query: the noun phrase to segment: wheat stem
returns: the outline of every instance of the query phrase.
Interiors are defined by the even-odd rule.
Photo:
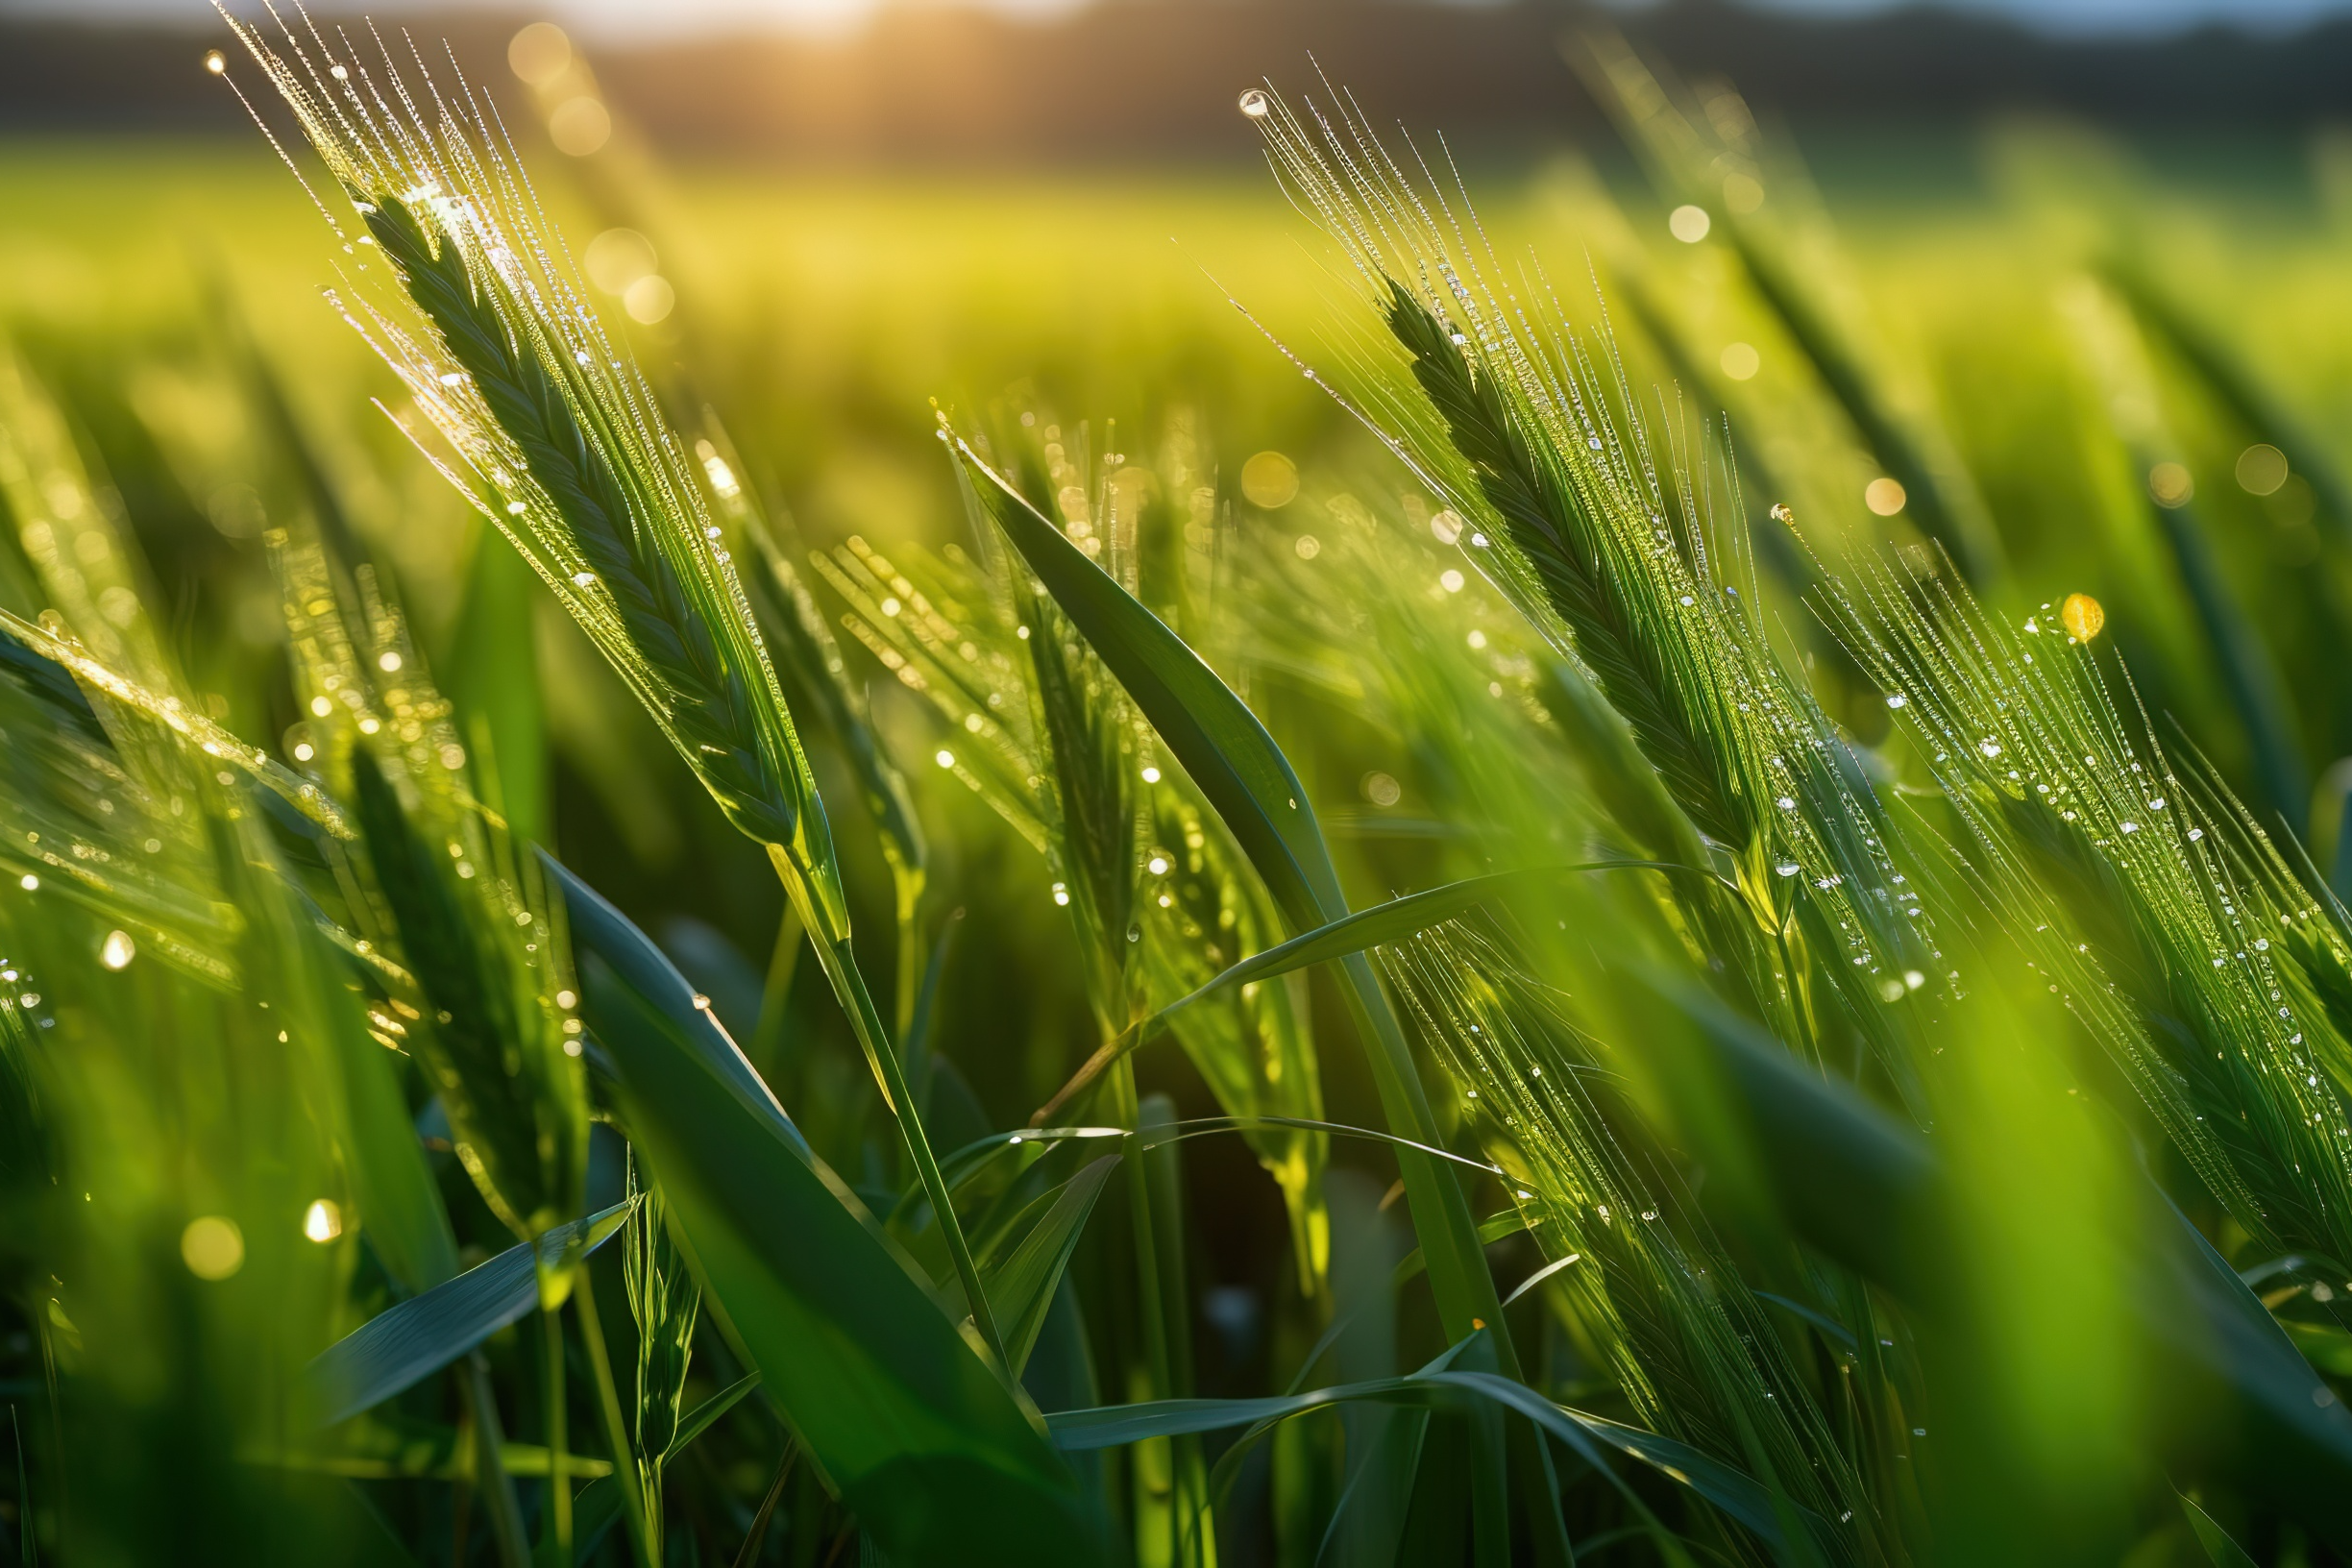
[[[837,943],[815,943],[821,964],[844,999],[857,1037],[902,1133],[952,1258],[976,1328],[1000,1374],[1010,1376],[1010,1364],[967,1239],[954,1213],[951,1197],[924,1130],[890,1036],[850,952],[850,943],[845,938]]]
[[[619,1488],[632,1552],[639,1568],[658,1568],[658,1552],[649,1536],[646,1504],[635,1470],[636,1464],[620,1406],[617,1386],[594,1297],[593,1284],[584,1265],[573,1294],[598,1394],[598,1413],[614,1467],[614,1480]]]
[[[486,1361],[478,1350],[466,1357],[460,1372],[460,1385],[471,1421],[476,1453],[475,1483],[490,1515],[493,1537],[502,1568],[530,1568],[530,1556],[511,1479],[505,1472],[501,1455],[502,1433]]]

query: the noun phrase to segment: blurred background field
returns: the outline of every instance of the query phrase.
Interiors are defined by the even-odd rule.
[[[1285,453],[1309,476],[1296,503],[1235,512],[1241,534],[1295,535],[1328,488],[1409,489],[1353,418],[1299,375],[1271,338],[1311,363],[1344,347],[1330,335],[1339,265],[1252,159],[1201,154],[1178,159],[780,160],[648,144],[628,124],[592,158],[546,157],[542,189],[577,252],[626,218],[651,244],[618,281],[656,270],[678,304],[627,331],[649,365],[684,366],[810,539],[950,539],[962,527],[947,471],[928,441],[933,403],[970,411],[1019,399],[1152,432],[1179,411],[1196,420],[1230,478],[1254,452]],[[2021,594],[2095,588],[2130,628],[2188,634],[2195,596],[2147,520],[2144,436],[2119,436],[2078,320],[2084,297],[2113,298],[2101,269],[2127,247],[2152,288],[2335,463],[2352,425],[2352,321],[2337,282],[2352,238],[2352,147],[2328,125],[2165,125],[1996,112],[1870,122],[1831,113],[1776,133],[1798,244],[1949,440],[1996,519]],[[285,385],[370,531],[422,588],[415,610],[429,636],[453,610],[472,521],[372,403],[395,388],[322,298],[334,257],[304,192],[255,136],[52,132],[0,141],[0,318],[30,362],[58,384],[131,495],[134,523],[222,576],[179,587],[207,600],[254,594],[257,655],[277,639],[267,577],[238,533],[234,360],[248,335]],[[1670,234],[1665,201],[1620,140],[1582,110],[1559,135],[1520,129],[1470,142],[1462,171],[1485,231],[1506,255],[1539,259],[1575,316],[1610,309],[1636,383],[1703,418],[1728,409],[1755,513],[1785,500],[1825,555],[1912,532],[1874,516],[1862,496],[1876,460],[1732,255]],[[2327,672],[2322,537],[2338,527],[2301,475],[2259,498],[2238,481],[2238,456],[2266,436],[2162,331],[2139,331],[2120,302],[2169,455],[2185,462],[2230,590],[2286,681],[2309,799],[2292,815],[2327,855],[2344,782],[2327,769],[2352,746],[2352,688]],[[2252,785],[2248,741],[2209,664],[2147,646],[2140,674],[2154,707],[2181,715],[2235,779]],[[521,95],[498,51],[477,72],[495,92]],[[1563,98],[1583,92],[1556,52],[1550,65]],[[1447,124],[1408,122],[1433,148]],[[229,646],[190,649],[200,668]]]

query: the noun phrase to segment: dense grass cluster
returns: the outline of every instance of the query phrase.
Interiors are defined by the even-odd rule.
[[[356,39],[292,18],[217,61],[312,198],[337,276],[291,356],[216,291],[200,332],[155,343],[21,320],[0,362],[0,1371],[10,1409],[0,1528],[23,1562],[1325,1564],[2338,1562],[2352,1545],[2352,921],[2340,898],[2347,752],[2347,504],[2322,397],[2272,387],[2149,240],[2169,222],[2116,161],[2049,134],[2002,155],[2042,255],[2034,305],[1998,304],[2015,356],[1922,351],[1927,314],[1866,295],[1800,167],[1723,86],[1686,92],[1603,35],[1564,45],[1654,184],[1656,222],[1574,169],[1544,177],[1586,254],[1506,243],[1442,144],[1381,133],[1349,98],[1240,97],[1320,255],[1243,305],[1234,370],[1165,354],[1121,422],[1052,404],[1144,370],[1054,377],[851,437],[784,365],[745,367],[723,297],[657,272],[674,198],[628,135],[580,137],[595,79],[554,35],[524,35],[508,109],[405,40]],[[387,441],[296,387],[347,348],[363,344]],[[858,502],[804,493],[812,431],[863,455]],[[541,194],[543,130],[579,178]]]

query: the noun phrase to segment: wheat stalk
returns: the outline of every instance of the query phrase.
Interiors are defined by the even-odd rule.
[[[303,19],[305,32],[281,25],[278,45],[222,12],[326,162],[358,224],[346,241],[355,285],[330,297],[401,379],[448,451],[429,455],[525,556],[631,689],[736,828],[769,849],[897,1121],[945,1237],[979,1335],[1000,1366],[1003,1354],[987,1300],[892,1043],[852,955],[850,924],[827,819],[744,588],[648,380],[601,328],[502,135],[458,75],[447,95],[414,52],[404,69],[379,39],[374,67]],[[318,202],[338,235],[347,228]]]

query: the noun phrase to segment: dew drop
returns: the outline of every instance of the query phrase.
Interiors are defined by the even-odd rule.
[[[1238,108],[1245,116],[1255,119],[1263,118],[1269,113],[1271,105],[1267,94],[1260,88],[1250,88],[1239,95]]]

